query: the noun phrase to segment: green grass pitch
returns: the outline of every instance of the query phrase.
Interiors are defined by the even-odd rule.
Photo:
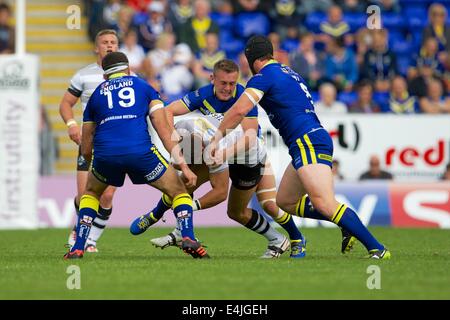
[[[292,300],[315,299],[450,299],[450,230],[428,229],[398,229],[377,227],[371,229],[376,237],[389,247],[393,258],[387,262],[364,259],[366,252],[359,242],[351,254],[343,256],[340,252],[340,230],[322,228],[302,229],[308,240],[307,257],[303,259],[290,259],[288,252],[279,259],[267,260],[259,259],[266,246],[266,240],[244,228],[196,228],[196,234],[206,245],[212,259],[208,260],[193,259],[174,247],[163,250],[152,247],[149,242],[150,238],[166,234],[170,230],[166,228],[151,228],[141,236],[132,236],[127,229],[107,229],[99,243],[100,254],[87,253],[82,260],[63,261],[62,257],[66,250],[63,246],[69,230],[57,229],[46,229],[34,231],[0,231],[1,254],[0,259],[0,299],[156,299],[160,300],[233,299],[244,300],[251,299]],[[81,289],[67,289],[67,281],[71,274],[67,273],[69,265],[79,265]],[[380,289],[368,289],[367,282],[372,273],[368,273],[369,265],[378,265],[380,273]]]

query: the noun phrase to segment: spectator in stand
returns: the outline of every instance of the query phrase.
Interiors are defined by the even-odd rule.
[[[188,44],[192,52],[196,54],[202,49],[206,48],[206,34],[211,32],[219,34],[219,28],[217,24],[209,17],[211,10],[211,6],[209,1],[205,0],[195,0],[194,5],[194,16],[181,26],[179,34],[178,42]]]
[[[269,12],[271,7],[270,5],[271,5],[270,1],[250,0],[239,0],[237,1],[232,1],[233,6],[233,10],[235,13],[246,12],[254,12],[258,11],[265,12]]]
[[[445,97],[443,94],[443,86],[441,81],[436,79],[432,79],[428,84],[427,89],[428,93],[426,97],[422,97],[419,101],[420,108],[423,113],[433,114],[444,113],[450,113],[450,97]]]
[[[194,14],[194,9],[192,5],[192,0],[177,0],[169,2],[169,8],[167,16],[172,26],[177,39],[179,39],[180,29]]]
[[[194,82],[194,78],[190,70],[190,67],[193,57],[192,53],[188,45],[181,43],[174,48],[172,63],[165,65],[161,71],[160,77],[161,89],[161,93],[164,99],[168,103],[180,99],[192,89]]]
[[[283,40],[287,35],[289,27],[295,27],[299,26],[302,20],[300,15],[298,11],[298,8],[301,2],[300,0],[272,0],[272,7],[269,14],[271,18],[274,25],[273,29]]]
[[[338,160],[336,159],[335,158],[332,162],[332,172],[334,181],[340,181],[344,180],[344,178],[342,174],[340,172],[340,164]]]
[[[336,100],[336,89],[334,85],[330,83],[323,83],[319,89],[320,100],[315,104],[315,111],[318,115],[331,114],[338,114],[338,113],[342,114],[347,113],[347,108],[345,104]]]
[[[446,166],[446,170],[444,172],[441,177],[441,180],[448,181],[450,181],[450,161]]]
[[[142,47],[138,43],[137,33],[134,29],[130,29],[125,35],[124,40],[122,45],[119,49],[119,51],[123,52],[127,57],[129,61],[129,66],[131,71],[137,74],[141,74],[143,70],[143,62],[146,56],[144,51]]]
[[[433,3],[429,8],[428,15],[429,13],[429,24],[424,29],[422,35],[422,42],[426,41],[427,39],[431,37],[435,38],[438,42],[439,46],[439,52],[444,52],[447,56],[450,51],[450,26],[446,23],[447,15],[448,14],[446,9],[443,5],[438,3]]]
[[[0,3],[0,54],[10,54],[14,53],[15,47],[15,38],[14,29],[10,22],[11,14],[11,10],[9,6],[5,3]]]
[[[390,13],[400,13],[400,7],[397,0],[370,0],[370,3],[376,5],[380,7],[381,11],[381,12]]]
[[[149,83],[156,88],[159,88],[158,81],[161,71],[164,67],[164,66],[172,64],[173,51],[175,44],[175,38],[174,34],[170,33],[162,33],[159,37],[156,43],[156,47],[148,53],[146,58],[143,63],[143,67],[145,71],[146,76]]]
[[[244,86],[245,87],[248,81],[253,75],[249,66],[248,61],[246,57],[244,52],[240,53],[238,58],[239,72],[239,76],[238,83]]]
[[[313,90],[318,90],[318,81],[322,76],[323,72],[322,68],[322,64],[316,51],[314,47],[314,35],[311,33],[304,33],[300,38],[300,43],[296,51],[290,55],[290,64],[292,69],[301,75]]]
[[[113,29],[117,27],[118,17],[119,12],[123,5],[121,0],[108,0],[106,6],[104,7],[103,14],[103,18],[108,29]]]
[[[325,71],[325,76],[328,81],[332,81],[338,89],[338,90],[351,91],[355,82],[358,80],[358,65],[357,67],[355,56],[352,50],[345,47],[342,36],[338,38],[333,38],[328,42],[327,49],[328,54],[325,63],[326,70]]]
[[[365,79],[369,79],[375,82],[374,87],[376,92],[385,92],[389,91],[390,80],[398,73],[396,56],[388,47],[388,33],[386,29],[382,29],[378,30],[372,30],[372,44],[370,49],[366,52],[361,73],[361,77]]]
[[[363,70],[363,65],[366,53],[371,45],[372,41],[371,30],[365,27],[363,27],[358,30],[355,35],[356,55],[356,59],[359,70]]]
[[[413,79],[419,75],[417,69],[421,67],[426,64],[432,68],[434,76],[438,77],[442,76],[445,70],[445,55],[438,55],[438,43],[436,39],[431,37],[425,41],[423,46],[420,51],[419,55],[417,56],[408,71],[408,78]]]
[[[153,0],[126,0],[127,4],[137,12],[145,13],[146,12],[148,7]]]
[[[328,9],[327,16],[327,20],[322,22],[319,27],[321,32],[322,33],[317,36],[316,40],[323,43],[327,44],[330,38],[338,38],[343,37],[346,44],[351,44],[353,40],[350,33],[350,27],[347,22],[343,20],[342,10],[339,6],[333,5]]]
[[[118,13],[117,22],[117,23],[112,29],[116,30],[117,35],[120,43],[124,41],[125,34],[130,30],[132,25],[133,19],[134,11],[131,7],[127,6],[122,6]]]
[[[302,17],[304,17],[313,12],[327,12],[327,11],[333,4],[333,0],[320,0],[308,1],[302,0],[300,5],[298,8],[299,12]]]
[[[393,78],[392,82],[389,103],[390,112],[398,114],[411,114],[416,113],[419,111],[416,97],[409,95],[407,88],[406,80],[402,76],[398,75]]]
[[[288,53],[284,50],[280,48],[280,44],[281,40],[279,35],[273,32],[268,35],[268,39],[271,41],[273,48],[273,55],[274,59],[278,61],[279,63],[284,64],[289,66],[290,65]]]
[[[206,34],[206,47],[197,54],[193,64],[193,69],[197,88],[207,85],[211,81],[210,77],[213,71],[215,63],[221,60],[226,58],[225,52],[219,49],[219,42],[218,35],[212,32]]]
[[[349,110],[350,113],[379,113],[381,110],[378,104],[373,101],[373,88],[371,82],[368,80],[362,80],[357,86],[357,96],[358,96],[357,100],[350,105]]]
[[[378,156],[374,155],[373,154],[370,158],[369,163],[369,170],[365,172],[360,176],[359,180],[392,180],[393,178],[392,174],[388,172],[381,169],[380,160]]]
[[[336,4],[342,8],[343,12],[348,13],[365,13],[366,9],[368,5],[367,1],[363,0],[364,1],[358,0],[335,0]]]
[[[410,94],[419,98],[425,97],[427,94],[427,88],[429,82],[433,79],[437,79],[442,80],[439,78],[434,76],[435,73],[433,68],[434,66],[432,61],[428,59],[424,59],[420,65],[418,65],[418,76],[414,78],[409,82],[408,86]]]
[[[163,2],[154,0],[148,5],[148,18],[145,23],[141,24],[138,28],[139,40],[139,44],[144,48],[145,52],[152,50],[155,46],[156,41],[160,35],[164,32],[172,32],[172,27],[170,23],[165,16],[165,7]]]

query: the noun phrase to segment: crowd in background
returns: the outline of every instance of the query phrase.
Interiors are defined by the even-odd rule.
[[[271,1],[249,0],[88,0],[87,13],[90,19],[89,33],[92,40],[97,31],[103,28],[113,28],[118,32],[122,45],[121,50],[129,56],[135,72],[157,87],[169,102],[208,82],[211,69],[215,62],[225,57],[235,60],[241,67],[241,82],[245,83],[251,75],[242,52],[247,38],[256,33],[268,35],[274,45],[276,60],[289,66],[300,74],[308,82],[319,113],[368,113],[389,112],[401,114],[410,113],[450,113],[450,28],[448,12],[450,5],[450,0],[421,1],[415,0],[319,0],[313,1],[291,0],[275,0]],[[382,29],[367,29],[368,15],[365,10],[373,4],[380,8]]]

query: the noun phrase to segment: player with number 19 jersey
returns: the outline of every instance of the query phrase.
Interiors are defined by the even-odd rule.
[[[165,171],[168,165],[166,161],[152,143],[149,133],[146,118],[149,113],[149,104],[155,100],[162,104],[159,93],[141,79],[133,76],[123,76],[115,78],[111,78],[98,86],[90,98],[83,115],[83,122],[95,122],[96,126],[93,145],[93,156],[92,172],[100,180],[110,185],[119,186],[123,185],[125,174],[128,173],[133,183],[138,184],[148,183],[158,179]],[[122,168],[128,166],[127,172],[116,168]]]
[[[308,164],[323,163],[331,167],[333,151],[333,144],[331,138],[326,130],[322,126],[315,112],[312,98],[304,81],[298,74],[288,67],[279,63],[275,60],[271,60],[255,75],[248,81],[246,89],[253,89],[257,96],[262,97],[259,103],[266,112],[272,124],[279,132],[285,143],[289,148],[289,152],[293,160],[293,165],[296,170],[302,166]]]

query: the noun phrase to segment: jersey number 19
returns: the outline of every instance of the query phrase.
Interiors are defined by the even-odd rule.
[[[124,87],[126,88],[123,88],[118,92],[119,102],[118,102],[120,106],[125,108],[132,107],[135,103],[135,93],[133,88],[129,87]],[[108,90],[103,92],[103,94],[107,96],[108,104],[108,108],[111,109],[113,108],[113,101],[112,92]]]

